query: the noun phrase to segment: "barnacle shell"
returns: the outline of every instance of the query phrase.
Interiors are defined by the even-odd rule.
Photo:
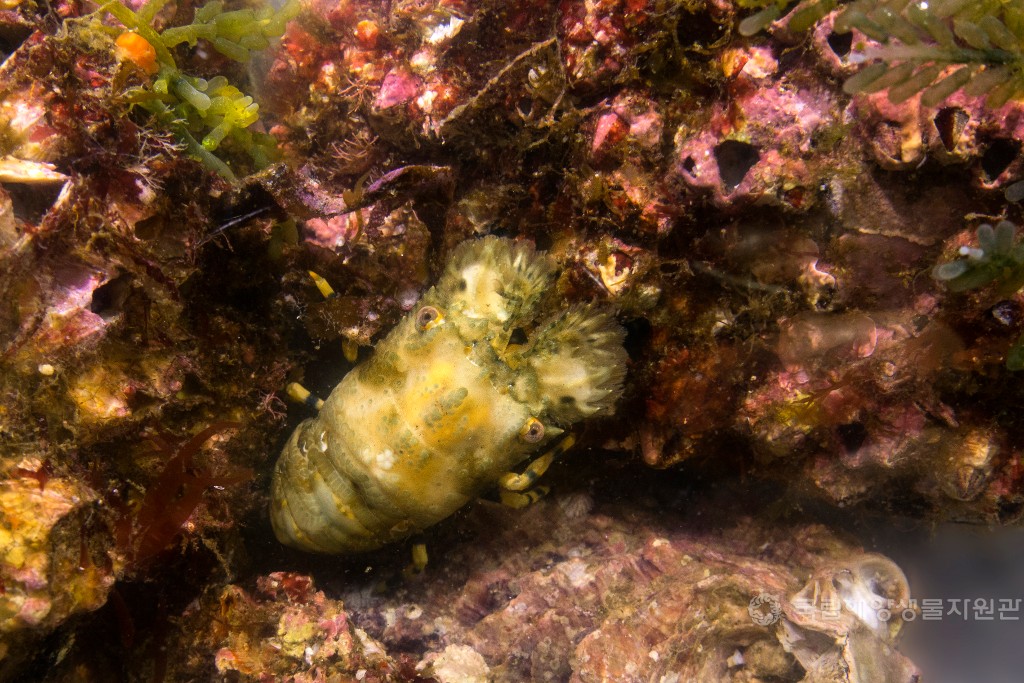
[[[513,331],[531,329],[553,268],[550,260],[527,245],[490,237],[458,246],[438,285],[426,293],[416,308],[379,344],[373,357],[347,375],[328,397],[318,416],[302,423],[292,435],[275,468],[270,516],[279,541],[302,549],[323,552],[353,552],[373,549],[435,524],[481,493],[502,475],[561,431],[551,423],[566,423],[611,411],[622,390],[625,361],[622,330],[609,314],[588,306],[573,308],[533,331],[525,345],[509,344]]]
[[[53,164],[16,158],[12,156],[0,157],[0,182],[30,184],[47,184],[64,183],[69,177],[56,171]]]
[[[808,673],[808,680],[848,683],[900,683],[919,680],[920,674],[913,665],[895,652],[892,646],[905,620],[916,618],[906,577],[898,566],[886,557],[875,554],[862,554],[820,567],[800,592],[792,597],[780,633],[780,641]]]

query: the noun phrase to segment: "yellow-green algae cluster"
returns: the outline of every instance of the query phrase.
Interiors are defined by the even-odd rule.
[[[281,36],[290,20],[296,17],[300,9],[299,0],[290,0],[279,9],[268,5],[260,9],[240,9],[226,12],[222,0],[212,0],[196,10],[193,22],[183,26],[174,26],[158,31],[154,26],[157,16],[170,0],[148,0],[136,13],[117,0],[113,0],[100,7],[100,14],[108,13],[145,42],[135,41],[134,49],[144,54],[136,56],[129,47],[129,61],[142,62],[144,71],[154,71],[151,81],[146,85],[129,89],[124,95],[127,100],[151,113],[159,125],[168,129],[186,146],[187,152],[230,180],[235,175],[226,162],[214,153],[227,138],[250,155],[255,168],[263,168],[276,158],[276,142],[270,135],[248,129],[259,119],[259,105],[224,76],[205,79],[190,75],[178,67],[171,50],[182,43],[193,47],[202,39],[225,57],[244,64],[249,62],[253,53],[268,48],[272,40]],[[97,31],[107,29],[95,21],[90,26]]]

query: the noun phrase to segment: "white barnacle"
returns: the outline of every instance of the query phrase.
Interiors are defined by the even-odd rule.
[[[425,42],[432,45],[437,45],[446,42],[458,34],[465,22],[458,17],[452,16],[447,23],[439,23],[433,27],[425,38]]]

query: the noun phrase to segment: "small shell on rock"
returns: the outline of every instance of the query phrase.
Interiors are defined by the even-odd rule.
[[[63,183],[70,179],[67,175],[57,172],[53,164],[20,159],[10,156],[0,157],[0,182],[28,184],[42,184]]]

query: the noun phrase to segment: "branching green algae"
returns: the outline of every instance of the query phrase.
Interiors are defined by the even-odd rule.
[[[234,179],[234,173],[225,161],[215,153],[226,139],[249,154],[256,169],[267,166],[277,155],[276,142],[271,136],[248,129],[259,117],[259,105],[222,75],[206,80],[180,70],[170,50],[181,44],[195,45],[201,40],[210,44],[217,52],[237,62],[248,63],[254,51],[263,50],[284,33],[287,23],[299,13],[299,0],[290,0],[279,9],[271,7],[225,11],[222,0],[213,0],[197,9],[191,24],[158,30],[154,27],[156,16],[170,0],[148,0],[136,13],[117,0],[102,5],[97,15],[110,14],[129,31],[118,33],[117,46],[121,56],[146,74],[150,81],[145,85],[128,89],[123,96],[127,101],[148,111],[158,124],[172,132],[190,154],[224,177]]]

